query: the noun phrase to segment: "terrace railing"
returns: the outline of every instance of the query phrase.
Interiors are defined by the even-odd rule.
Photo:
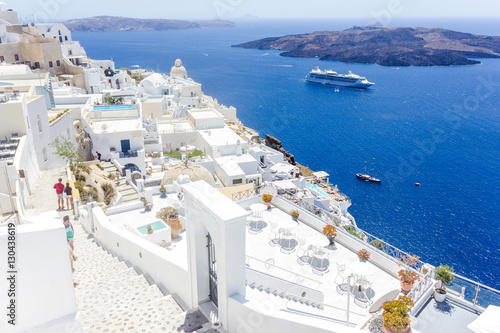
[[[490,305],[500,306],[500,291],[480,283],[467,278],[455,273],[455,278],[452,284],[451,284],[446,288],[449,293],[459,297],[478,306],[485,308]]]
[[[277,266],[271,261],[264,261],[251,256],[246,256],[248,266],[259,271],[269,274],[272,269],[272,275],[274,275],[282,279],[298,284],[302,285],[309,288],[318,290],[321,286],[322,282],[315,280],[300,274],[296,273],[284,268]]]
[[[260,188],[262,187],[258,186],[260,187],[256,187],[249,189],[245,190],[235,193],[232,194],[232,199],[233,201],[237,201],[256,195],[260,193]]]
[[[305,297],[298,297],[287,293],[286,297],[288,300],[286,304],[287,309],[300,313],[303,315],[331,320],[352,327],[356,326],[358,322],[365,319],[367,315],[345,308],[343,308],[329,304],[318,302],[308,299]],[[355,322],[351,321],[351,316],[355,316],[358,320]],[[295,303],[308,306],[306,307],[303,306],[298,309]]]

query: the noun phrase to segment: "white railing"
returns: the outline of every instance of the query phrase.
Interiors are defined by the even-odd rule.
[[[265,273],[271,274],[272,269],[272,275],[291,282],[293,283],[300,284],[309,288],[315,289],[319,289],[323,283],[300,274],[298,274],[287,269],[277,266],[271,261],[264,261],[247,255],[247,264],[250,268],[258,270]]]
[[[289,294],[285,296],[288,300],[286,304],[287,309],[299,314],[326,319],[341,323],[345,325],[353,327],[357,325],[359,321],[366,319],[366,314],[359,313],[351,310],[320,302],[316,302],[304,297],[299,297]],[[356,322],[351,321],[351,315],[356,316],[357,318]]]
[[[480,283],[467,278],[458,274],[454,273],[455,279],[452,284],[447,287],[448,292],[457,296],[478,306],[485,308],[492,305],[500,306],[500,291]]]

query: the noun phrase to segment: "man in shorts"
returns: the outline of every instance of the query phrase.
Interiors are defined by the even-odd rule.
[[[59,182],[55,184],[53,188],[57,190],[56,191],[58,202],[58,209],[64,209],[64,194],[63,196],[64,187],[65,187],[63,183],[62,182],[62,178],[59,178],[58,181]]]

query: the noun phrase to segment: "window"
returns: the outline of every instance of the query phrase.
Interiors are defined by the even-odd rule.
[[[38,127],[40,134],[42,131],[42,126],[41,119],[40,115],[37,115],[37,119]]]
[[[42,34],[43,37],[45,37],[45,34]]]
[[[49,67],[53,67],[53,62],[51,61],[49,61]]]
[[[58,59],[56,62],[57,66],[60,66],[60,61]]]
[[[233,185],[236,184],[242,184],[242,179],[235,179],[232,181]]]
[[[68,49],[68,55],[73,55],[72,50],[70,49]]]
[[[62,44],[63,41],[62,36],[59,36],[59,40]]]
[[[66,36],[64,37],[65,41],[68,41],[68,37]]]
[[[61,31],[59,29],[58,31],[59,35],[61,35]]]
[[[35,68],[36,69],[40,68],[40,63],[39,62],[35,62],[34,66]]]
[[[47,150],[46,148],[43,148],[42,152],[43,151],[44,162],[47,162],[48,159]]]
[[[0,62],[5,62],[5,60],[4,56],[0,56]]]
[[[15,61],[19,61],[19,57],[18,54],[16,54],[14,55]]]

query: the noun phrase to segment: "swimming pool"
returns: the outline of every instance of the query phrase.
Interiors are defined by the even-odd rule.
[[[142,235],[146,235],[147,233],[147,225],[151,225],[153,231],[162,230],[160,229],[165,229],[166,227],[165,223],[162,221],[157,221],[155,222],[141,226],[136,228]]]
[[[328,199],[330,199],[330,198],[319,186],[315,184],[311,184],[308,182],[306,182],[306,185],[309,187],[311,187],[321,195]]]
[[[133,109],[134,106],[132,105],[111,105],[109,106],[95,106],[93,107],[93,111],[114,110],[118,110]]]

